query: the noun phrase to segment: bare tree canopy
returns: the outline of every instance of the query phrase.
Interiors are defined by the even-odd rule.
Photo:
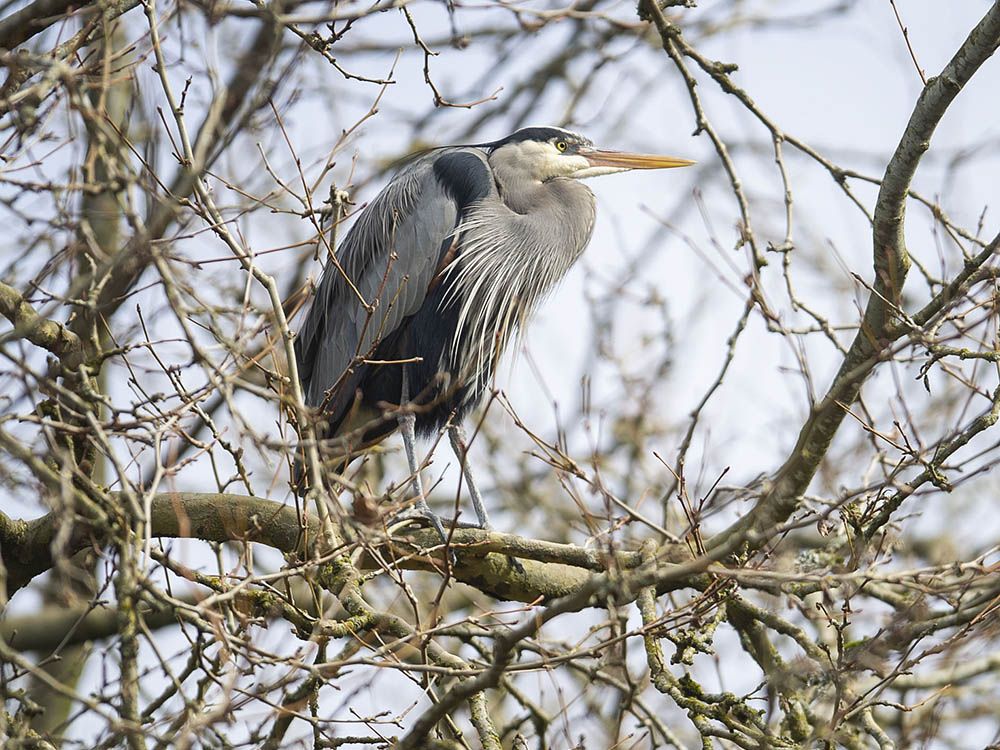
[[[1000,168],[1000,2],[951,3],[946,13],[904,0],[669,0],[632,3],[342,1],[13,0],[0,5],[0,557],[0,734],[5,748],[378,748],[467,750],[705,748],[977,748],[1000,745],[1000,535],[993,468],[1000,459],[1000,228],[995,217]],[[497,530],[463,527],[470,514],[467,481],[442,432],[418,445],[428,504],[446,520],[446,537],[408,517],[415,479],[396,437],[376,445],[345,467],[324,460],[323,419],[303,392],[293,348],[324,263],[335,265],[342,236],[405,159],[435,145],[488,143],[529,124],[570,128],[609,148],[692,157],[693,169],[612,176],[593,184],[599,215],[590,247],[492,376],[482,405],[467,419],[468,453]],[[311,477],[300,498],[291,486],[297,460]],[[377,419],[396,420],[400,410],[387,403]],[[388,304],[379,291],[358,309]]]

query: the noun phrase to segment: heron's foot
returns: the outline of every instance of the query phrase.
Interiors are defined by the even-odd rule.
[[[523,565],[519,559],[511,555],[507,555],[507,560],[510,566],[517,574],[522,575],[526,575],[526,571]]]
[[[452,565],[458,562],[454,551],[451,546],[449,537],[444,520],[427,506],[426,502],[421,502],[417,506],[393,516],[391,520],[393,524],[402,522],[415,521],[424,522],[434,528],[447,552],[449,560]],[[453,525],[448,521],[449,526]]]
[[[477,522],[466,522],[456,521],[455,525],[459,528],[477,529],[488,533],[494,531],[494,529],[488,518],[480,517]],[[507,555],[507,560],[511,568],[517,573],[521,575],[525,575],[526,571],[520,560],[516,557],[512,555]]]
[[[481,518],[476,522],[471,522],[455,521],[456,528],[475,529],[489,533],[495,530],[487,518],[485,519]],[[507,561],[511,568],[517,573],[521,575],[525,575],[526,571],[520,560],[516,557],[512,555],[507,555]]]
[[[485,512],[476,523],[467,522],[461,527],[466,528],[474,528],[479,529],[488,533],[494,531],[489,519],[484,517]],[[516,557],[512,555],[507,555],[507,560],[510,567],[517,573],[521,575],[525,575],[526,571],[520,560]]]
[[[425,503],[423,507],[417,506],[401,512],[390,519],[393,524],[415,521],[429,525],[437,531],[442,542],[447,548],[450,562],[454,565],[458,562],[454,551],[449,544],[447,529],[451,527],[466,529],[475,529],[487,532],[493,531],[492,526],[487,522],[484,526],[478,522],[462,521],[455,519],[444,519],[429,508]],[[507,554],[508,565],[517,573],[522,575],[526,574],[525,568],[517,557]]]
[[[487,518],[480,517],[480,519],[475,523],[468,522],[463,525],[463,528],[474,528],[479,529],[488,533],[494,531],[493,527]],[[507,560],[510,567],[517,573],[524,576],[526,573],[524,566],[518,558],[512,555],[507,555]]]
[[[425,521],[438,528],[432,519],[436,518],[444,530],[453,527],[457,529],[475,529],[479,530],[492,531],[491,527],[484,528],[476,522],[453,519],[446,519],[440,516],[429,509],[425,511],[417,508],[402,511],[392,516],[390,520],[394,523],[413,520],[420,521]]]

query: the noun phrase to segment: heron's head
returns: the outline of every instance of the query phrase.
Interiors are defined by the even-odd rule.
[[[590,140],[578,134],[555,127],[529,127],[517,131],[504,139],[488,144],[490,165],[496,169],[513,170],[530,175],[532,179],[543,182],[559,177],[579,179],[637,169],[656,169],[680,167],[692,165],[693,161],[677,157],[631,153],[597,149]]]

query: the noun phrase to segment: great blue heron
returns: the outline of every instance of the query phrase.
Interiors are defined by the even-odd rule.
[[[445,429],[461,465],[480,527],[489,528],[488,516],[467,462],[462,419],[488,391],[496,363],[515,331],[523,329],[532,311],[581,255],[591,237],[595,219],[595,198],[579,179],[629,170],[680,167],[694,163],[680,158],[599,150],[585,137],[556,127],[529,127],[489,144],[436,148],[408,164],[361,213],[327,266],[294,346],[306,403],[320,411],[323,421],[319,436],[334,444],[340,466],[401,426],[418,509],[445,539],[443,524],[426,505],[415,450],[415,435]]]

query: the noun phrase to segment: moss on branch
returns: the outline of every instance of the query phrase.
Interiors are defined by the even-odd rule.
[[[640,563],[639,554],[626,552],[610,556],[575,546],[474,529],[455,529],[451,541],[458,558],[450,573],[454,579],[499,599],[526,602],[558,599],[581,591],[598,571],[635,569]],[[316,557],[320,520],[294,507],[263,498],[223,493],[178,492],[153,495],[150,505],[151,534],[155,537],[192,538],[210,542],[240,541],[264,544],[302,561]],[[71,521],[52,513],[27,521],[8,518],[0,512],[0,549],[8,574],[7,586],[12,593],[26,585],[32,578],[53,566],[56,554],[68,556],[89,546],[102,546],[109,541],[109,530],[80,516]],[[363,545],[389,554],[402,569],[443,571],[443,559],[436,534],[432,529],[410,528],[387,534],[357,529],[367,537]],[[689,556],[684,549],[665,548],[659,560],[666,570]],[[73,523],[62,550],[52,547],[64,523]],[[363,568],[376,568],[374,557],[363,555],[360,562]],[[524,570],[518,571],[510,562],[509,555],[520,558]],[[669,584],[672,589],[690,580],[684,577]],[[117,502],[119,493],[109,493],[109,501]]]

